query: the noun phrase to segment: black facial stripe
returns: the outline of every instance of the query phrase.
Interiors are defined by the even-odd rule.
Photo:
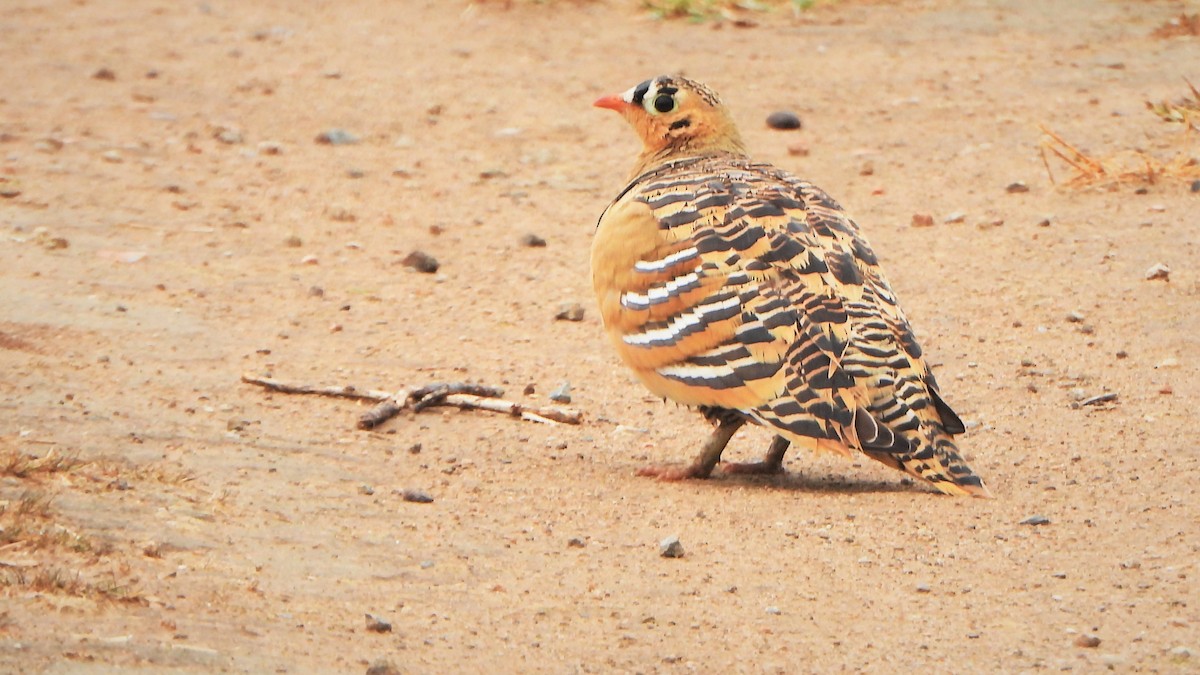
[[[669,85],[664,85],[658,89],[658,93],[672,96],[678,91],[677,87]]]
[[[692,124],[690,118],[684,118],[676,121],[670,124],[669,129],[675,130],[688,127]]]
[[[634,90],[632,103],[641,106],[645,95],[648,91],[651,83],[650,79],[639,84]]]

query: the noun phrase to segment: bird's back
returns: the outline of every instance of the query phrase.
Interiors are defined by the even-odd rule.
[[[684,404],[735,410],[798,442],[843,453],[863,452],[880,461],[923,478],[952,493],[987,494],[980,481],[958,455],[950,434],[963,432],[961,421],[942,400],[919,346],[868,242],[840,206],[821,189],[769,165],[727,153],[668,161],[635,178],[602,215],[592,250],[593,277],[603,321],[621,356],[653,392]]]

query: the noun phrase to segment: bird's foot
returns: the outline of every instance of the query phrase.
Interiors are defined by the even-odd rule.
[[[735,463],[725,463],[721,465],[723,474],[738,475],[775,475],[785,473],[781,462],[763,461],[756,462]]]
[[[691,479],[704,479],[711,476],[711,467],[707,468],[698,463],[686,466],[672,465],[654,465],[643,467],[637,471],[637,476],[652,477],[664,481],[677,481]]]

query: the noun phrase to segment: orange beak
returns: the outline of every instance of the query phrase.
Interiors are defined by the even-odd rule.
[[[618,95],[609,95],[596,100],[593,105],[597,107],[609,109],[618,112],[624,112],[631,105]]]

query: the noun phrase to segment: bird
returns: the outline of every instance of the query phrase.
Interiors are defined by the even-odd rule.
[[[945,401],[911,327],[864,233],[837,201],[819,187],[769,163],[752,159],[727,108],[709,87],[683,76],[663,75],[595,101],[594,106],[618,112],[634,129],[643,145],[627,183],[600,216],[591,247],[592,279],[602,323],[620,358],[652,393],[696,410],[715,427],[690,465],[645,466],[637,473],[666,480],[710,478],[733,434],[749,422],[775,433],[761,462],[723,464],[722,474],[781,474],[784,456],[791,444],[853,457],[863,455],[922,480],[943,494],[990,498],[989,489],[961,456],[953,437],[966,431],[962,420]]]

